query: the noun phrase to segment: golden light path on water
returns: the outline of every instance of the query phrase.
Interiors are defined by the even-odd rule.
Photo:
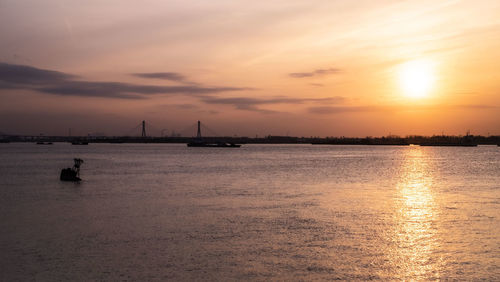
[[[407,279],[418,279],[424,277],[428,278],[432,277],[439,278],[439,263],[432,254],[438,247],[438,235],[439,209],[438,200],[433,189],[433,184],[435,171],[432,166],[430,152],[420,147],[412,147],[404,151],[405,155],[401,166],[400,181],[397,185],[396,190],[394,218],[394,240],[396,246],[389,255],[389,259],[397,271],[398,278]]]

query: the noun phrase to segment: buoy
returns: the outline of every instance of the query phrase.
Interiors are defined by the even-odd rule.
[[[78,182],[76,181],[81,181],[80,174],[79,176],[80,168],[81,165],[84,161],[82,159],[76,158],[74,160],[74,166],[71,168],[66,168],[61,170],[60,179],[62,181],[73,181]]]

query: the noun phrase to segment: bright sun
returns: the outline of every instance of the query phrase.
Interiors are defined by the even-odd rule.
[[[420,59],[422,60],[415,60],[407,62],[401,65],[399,69],[399,82],[402,89],[405,95],[411,98],[422,98],[427,96],[434,86],[435,80],[434,66],[433,62],[426,60]]]

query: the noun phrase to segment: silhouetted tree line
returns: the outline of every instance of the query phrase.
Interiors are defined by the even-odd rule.
[[[500,136],[492,136],[470,135],[461,136],[441,135],[426,136],[414,135],[403,137],[392,135],[380,137],[372,137],[370,136],[362,138],[346,137],[304,137],[282,136],[274,136],[271,135],[263,137],[216,137],[203,137],[204,141],[213,143],[222,142],[245,144],[298,144],[353,145],[408,145],[412,144],[419,145],[467,145],[471,144],[488,145],[493,145],[500,144]],[[80,137],[58,136],[14,136],[4,135],[0,137],[0,143],[13,142],[79,142],[102,143],[187,143],[193,141],[195,137],[131,137],[127,136],[111,137],[102,136],[98,137]]]

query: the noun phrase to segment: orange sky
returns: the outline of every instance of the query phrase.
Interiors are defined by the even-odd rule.
[[[249,1],[99,1],[33,1],[0,1],[0,132],[16,134],[67,134],[70,127],[76,135],[103,133],[109,135],[137,134],[130,131],[144,119],[151,125],[150,134],[159,136],[161,130],[191,135],[196,132],[186,132],[198,119],[220,135],[377,136],[392,134],[463,134],[470,129],[473,134],[500,134],[500,1],[494,1]],[[409,61],[425,62],[432,67],[422,74],[410,69],[409,86],[400,81]],[[409,97],[409,88],[418,86],[420,75],[433,81],[421,98]]]

